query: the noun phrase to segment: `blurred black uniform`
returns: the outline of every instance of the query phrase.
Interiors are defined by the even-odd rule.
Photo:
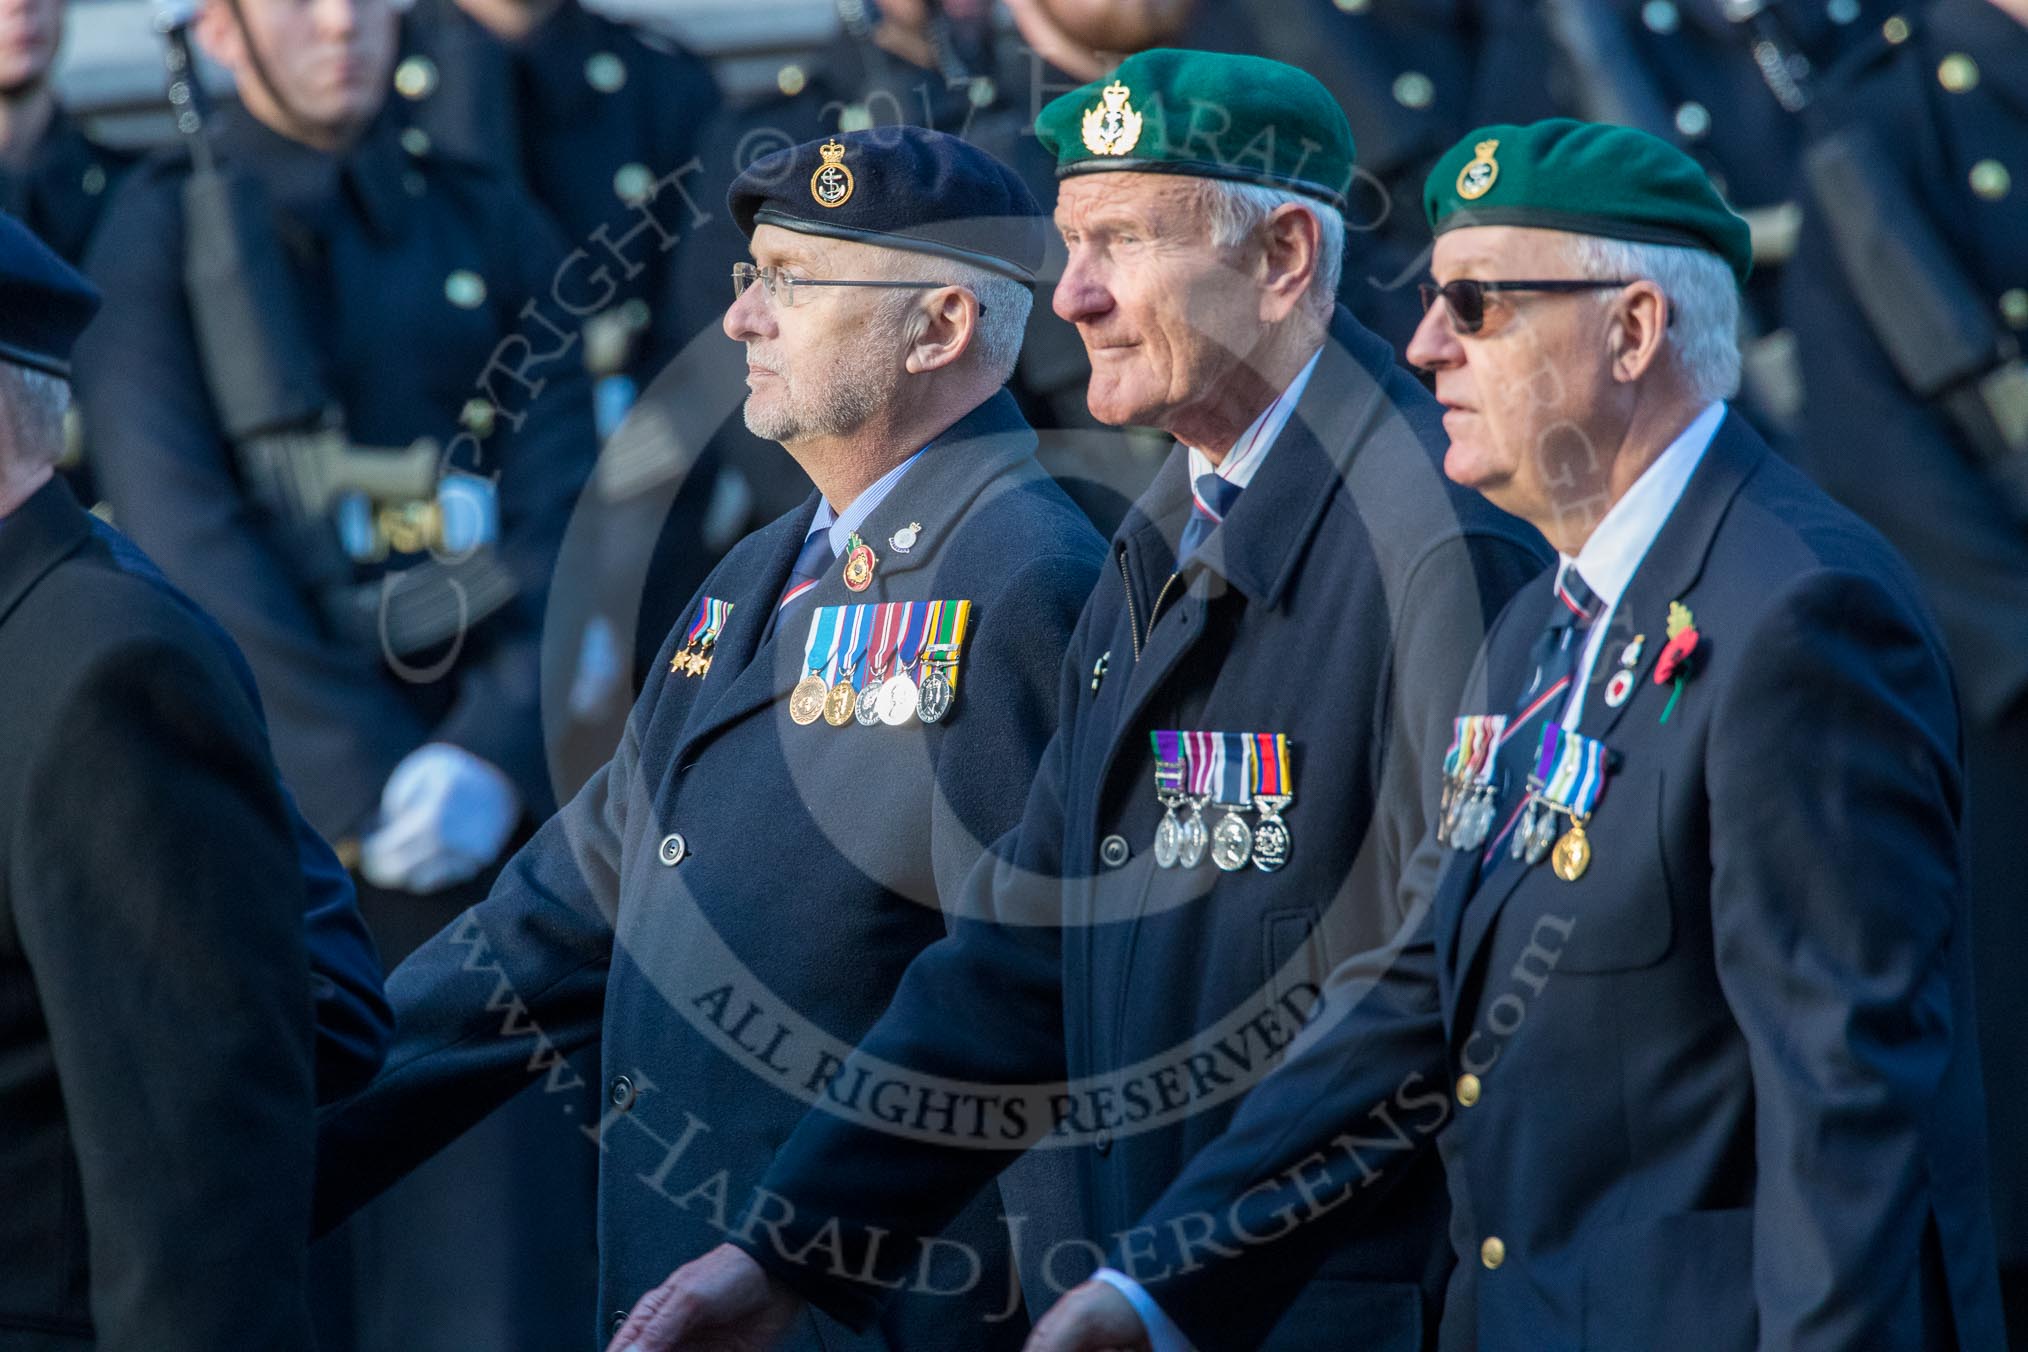
[[[92,431],[96,472],[123,528],[230,632],[248,657],[268,711],[275,755],[311,826],[332,843],[357,841],[374,827],[389,772],[426,741],[458,746],[506,773],[532,821],[554,810],[541,731],[539,678],[546,588],[566,521],[589,468],[593,438],[581,365],[538,360],[561,341],[522,311],[545,292],[561,254],[552,224],[519,192],[484,169],[405,149],[385,116],[343,155],[318,152],[236,112],[220,117],[213,143],[220,166],[252,177],[270,209],[295,294],[316,344],[315,360],[357,448],[402,448],[431,437],[458,471],[492,482],[498,508],[494,553],[513,583],[509,598],[431,650],[391,657],[381,614],[334,606],[332,595],[383,599],[442,542],[388,539],[377,562],[309,546],[344,535],[339,522],[288,520],[262,499],[226,434],[208,375],[235,354],[204,351],[184,275],[186,152],[158,155],[133,172],[108,211],[88,258],[105,306],[77,349],[75,383]],[[388,1216],[381,1259],[427,1289],[464,1285],[460,1300],[484,1308],[497,1289],[502,1312],[530,1327],[489,1346],[549,1348],[559,1327],[581,1334],[587,1311],[565,1309],[554,1327],[541,1322],[557,1301],[510,1270],[531,1245],[582,1242],[580,1271],[556,1264],[551,1290],[590,1292],[590,1166],[528,1174],[506,1147],[537,1148],[511,1121],[498,1139],[414,1182],[421,1210]],[[427,897],[360,886],[361,904],[389,967],[484,892],[487,877]],[[375,1300],[387,1319],[429,1320],[432,1312],[382,1289]],[[433,1273],[401,1244],[442,1250],[469,1267]],[[541,1120],[551,1149],[572,1142],[574,1122],[550,1108]],[[514,1216],[516,1206],[553,1207],[563,1215]],[[348,576],[328,576],[333,556]]]
[[[0,167],[0,208],[22,221],[56,252],[72,263],[80,263],[112,192],[138,157],[108,146],[91,136],[77,120],[58,106],[24,164]]]
[[[1851,220],[1873,204],[1846,190],[1812,194],[1799,247],[1786,278],[1786,312],[1798,343],[1807,398],[1797,452],[1823,484],[1882,530],[1916,567],[1945,631],[1965,707],[1976,976],[1991,1132],[1997,1236],[2013,1340],[2028,1343],[2028,1078],[2028,988],[2017,959],[2028,943],[2017,861],[2028,820],[2018,769],[2028,755],[2028,493],[2028,370],[2018,354],[2028,327],[2028,29],[1985,0],[1939,0],[1925,15],[1895,28],[1826,95],[1823,110],[1831,139],[1849,147],[1899,208],[1893,219]],[[1946,389],[1926,389],[1921,362],[1956,344],[1923,324],[1913,288],[1959,288],[1966,301],[1967,351],[1989,351]],[[1900,245],[1921,237],[1936,244],[1936,267],[1917,268],[1894,256],[1865,257],[1865,230]]]

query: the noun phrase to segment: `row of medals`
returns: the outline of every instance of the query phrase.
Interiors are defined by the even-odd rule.
[[[1196,868],[1208,850],[1215,865],[1225,872],[1241,871],[1250,861],[1261,872],[1276,872],[1287,863],[1292,843],[1288,827],[1277,814],[1292,801],[1289,795],[1256,795],[1254,800],[1262,820],[1250,827],[1243,816],[1245,808],[1227,807],[1225,816],[1213,827],[1207,829],[1202,810],[1209,798],[1167,790],[1158,794],[1166,812],[1156,831],[1154,854],[1158,868]],[[1188,806],[1188,817],[1178,817],[1177,808]]]
[[[856,720],[861,726],[903,726],[913,717],[926,724],[935,724],[949,712],[955,692],[948,673],[952,661],[924,658],[929,670],[919,685],[906,671],[871,679],[863,690],[855,690],[849,675],[830,685],[814,672],[802,677],[790,695],[789,713],[797,725],[812,725],[820,718],[837,728]]]
[[[1510,857],[1533,866],[1555,851],[1552,867],[1560,879],[1574,882],[1588,867],[1591,853],[1583,819],[1541,798],[1541,781],[1530,775],[1528,800],[1511,835]],[[1468,788],[1448,784],[1441,819],[1440,840],[1465,853],[1480,849],[1488,838],[1496,815],[1494,788],[1489,782]],[[1571,816],[1571,826],[1559,836],[1558,815]]]

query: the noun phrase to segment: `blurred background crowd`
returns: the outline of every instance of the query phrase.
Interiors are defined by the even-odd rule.
[[[388,967],[481,894],[500,859],[607,758],[655,651],[699,581],[734,540],[804,499],[809,483],[783,452],[742,426],[744,352],[717,330],[745,244],[722,205],[731,178],[762,154],[837,131],[910,121],[967,137],[1018,169],[1048,204],[1052,164],[1031,130],[1041,105],[1152,45],[1248,51],[1303,66],[1335,92],[1359,153],[1342,300],[1399,349],[1413,330],[1429,247],[1420,186],[1433,159],[1476,125],[1563,115],[1631,124],[1671,140],[1703,162],[1754,230],[1742,406],[1775,444],[1886,533],[1920,571],[1952,647],[1970,734],[1973,870],[1998,1222],[2011,1295],[2028,1260],[2028,1191],[2018,1119],[2028,1093],[2023,893],[2009,866],[2023,822],[2012,774],[2028,757],[2028,77],[2028,0],[624,0],[418,0],[386,19],[387,0],[213,0],[189,13],[128,0],[0,0],[0,203],[97,280],[107,305],[77,356],[69,478],[229,629],[255,666],[283,775],[351,869]],[[489,1123],[323,1247],[325,1346],[547,1348],[579,1342],[590,1298],[592,1150],[551,1102]],[[1087,363],[1075,331],[1038,304],[1014,386],[1052,469],[1107,532],[1170,449],[1159,437],[1100,427],[1083,408]]]

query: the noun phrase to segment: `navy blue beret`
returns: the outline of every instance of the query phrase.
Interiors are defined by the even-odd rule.
[[[847,133],[768,154],[743,171],[729,189],[728,207],[738,227],[750,238],[757,224],[771,224],[793,231],[954,258],[1032,283],[1042,260],[1047,220],[1031,192],[1008,166],[957,137],[905,124]]]
[[[12,216],[0,212],[0,359],[68,378],[71,352],[76,339],[99,308],[100,296],[95,287]]]

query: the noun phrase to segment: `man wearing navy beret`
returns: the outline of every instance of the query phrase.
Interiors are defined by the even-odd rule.
[[[1424,845],[1439,879],[1385,963],[1334,973],[1329,1025],[1264,1083],[1130,1234],[1141,1287],[1086,1286],[1039,1325],[1030,1350],[1250,1348],[1322,1254],[1385,1223],[1374,1206],[1418,1156],[1441,1150],[1451,1191],[1457,1256],[1445,1341],[1490,1352],[1595,1349],[1971,1350],[2006,1346],[1995,1273],[1961,845],[1963,733],[1950,668],[1912,572],[1882,539],[1777,456],[1728,403],[1739,385],[1738,315],[1751,235],[1687,154],[1639,130],[1564,120],[1480,128],[1438,161],[1424,188],[1435,284],[1409,356],[1434,374],[1451,441],[1447,471],[1541,526],[1560,560],[1500,616],[1459,717],[1460,744],[1493,750],[1424,769],[1456,805]],[[1451,1105],[1440,1131],[1388,1132],[1388,1109],[1403,1083],[1435,1088]]]
[[[400,1032],[382,1077],[324,1124],[319,1194],[326,1220],[355,1205],[543,1074],[555,1057],[597,1043],[606,1084],[604,1119],[583,1125],[601,1154],[599,1251],[604,1335],[675,1265],[768,1218],[752,1187],[812,1102],[847,1103],[855,1091],[839,1072],[915,955],[947,933],[939,902],[1019,815],[1063,698],[1062,650],[1103,563],[1103,541],[1033,459],[1034,437],[1003,388],[1017,358],[1043,242],[1041,209],[1008,169],[953,136],[898,127],[797,146],[757,161],[734,183],[729,204],[752,253],[733,267],[724,331],[747,350],[747,425],[787,448],[813,484],[800,507],[736,545],[685,606],[609,764],[513,858],[489,897],[408,959],[388,981]],[[1003,1227],[990,1196],[963,1212],[874,1329],[855,1343],[825,1315],[801,1314],[786,1326],[794,1347],[1011,1347],[1027,1325]],[[893,1094],[867,1093],[877,1114],[897,1111]]]
[[[0,1120],[0,1343],[12,1347],[309,1349],[304,1289],[313,1096],[335,1096],[372,1075],[391,1032],[375,955],[343,870],[280,784],[250,672],[229,639],[121,536],[83,511],[54,467],[62,442],[72,344],[98,306],[97,292],[9,216],[0,218],[0,711]]]
[[[1155,49],[1043,109],[1036,131],[1058,160],[1056,224],[1068,250],[1053,306],[1078,328],[1093,362],[1087,403],[1104,423],[1162,427],[1178,444],[1114,538],[1114,561],[1073,636],[1058,732],[1019,826],[946,905],[964,918],[954,935],[915,961],[894,1004],[860,1048],[867,1065],[906,1065],[933,1082],[984,1083],[1031,1106],[1032,1142],[1076,1162],[1084,1250],[1047,1253],[1040,1276],[1059,1291],[1089,1273],[1092,1257],[1163,1193],[1313,1013],[1320,981],[1339,960],[1383,947],[1400,922],[1396,882],[1440,795],[1417,769],[1441,759],[1456,700],[1488,622],[1544,561],[1538,536],[1443,477],[1440,410],[1379,339],[1336,303],[1354,146],[1343,113],[1314,77],[1274,60]],[[764,1186],[795,1212],[773,1235],[750,1233],[659,1289],[613,1348],[681,1346],[683,1337],[782,1317],[802,1297],[856,1324],[874,1321],[917,1240],[1006,1168],[1013,1151],[936,1141],[841,1114],[812,1113],[783,1148]],[[1386,1240],[1332,1254],[1264,1344],[1285,1352],[1346,1346],[1414,1352],[1433,1344],[1449,1261],[1440,1170],[1427,1156],[1389,1196]],[[1399,1106],[1411,1124],[1444,1110],[1440,1092]],[[836,1231],[845,1269],[810,1259]]]

